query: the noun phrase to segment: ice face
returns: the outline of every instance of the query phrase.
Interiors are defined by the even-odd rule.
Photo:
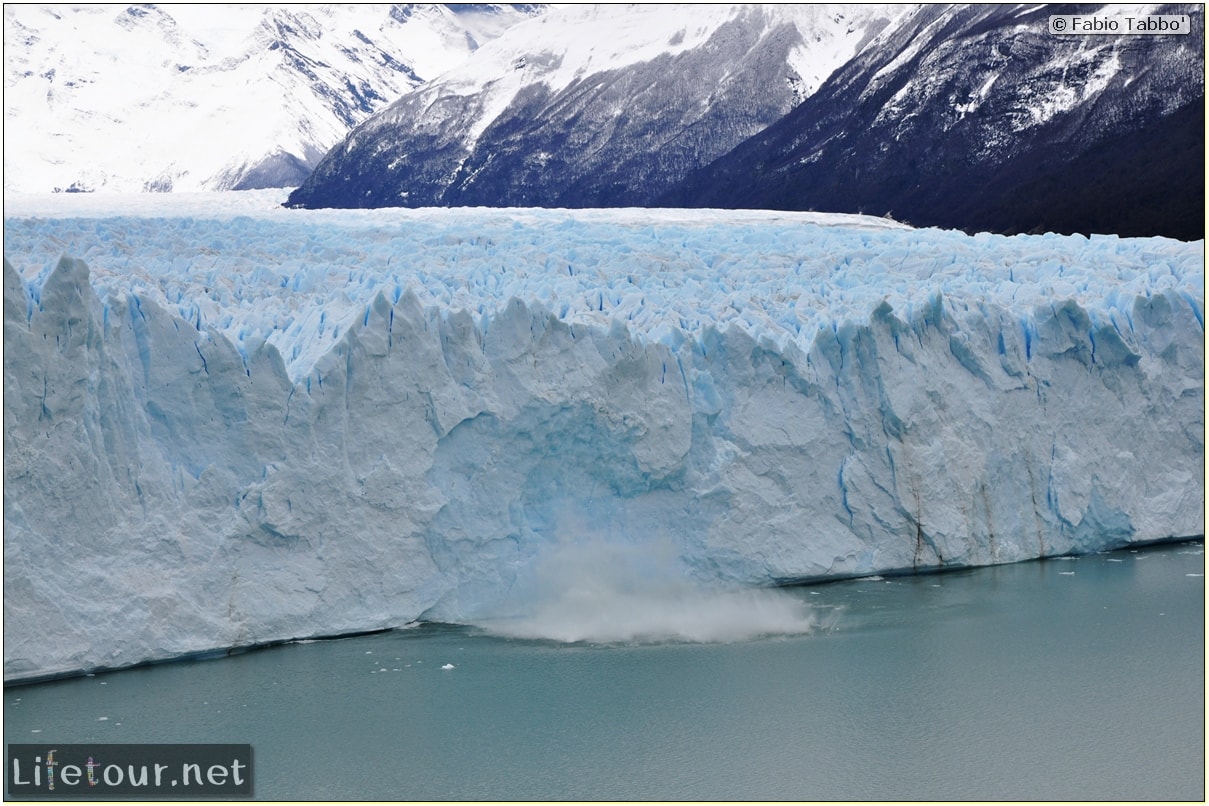
[[[10,201],[5,232],[5,576],[6,678],[169,657],[219,647],[401,625],[417,618],[476,621],[548,612],[550,583],[568,546],[589,545],[637,578],[648,548],[663,585],[732,596],[737,586],[905,569],[997,563],[1204,532],[1204,245],[1149,238],[961,235],[853,216],[711,211],[428,210],[282,211],[266,193],[122,201],[66,199],[79,209],[57,212],[34,198]]]

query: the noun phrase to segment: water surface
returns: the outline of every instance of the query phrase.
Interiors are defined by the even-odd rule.
[[[5,690],[5,742],[228,742],[254,745],[257,799],[855,799],[1204,800],[1204,545],[1193,543],[926,576],[874,578],[788,590],[815,626],[807,633],[725,643],[596,644],[499,637],[474,627],[433,625],[371,636],[281,646],[217,660],[174,663]]]

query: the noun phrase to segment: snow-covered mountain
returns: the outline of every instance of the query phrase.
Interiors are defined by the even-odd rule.
[[[1193,17],[1193,33],[1175,36],[1058,36],[1049,31],[1047,18],[1062,6],[960,4],[876,7],[752,4],[626,8],[594,5],[559,9],[513,28],[454,71],[406,95],[350,133],[289,200],[302,207],[453,206],[699,206],[868,212],[920,224],[1006,232],[1054,230],[1203,237],[1204,35],[1202,7],[1161,5],[1079,6],[1081,12],[1132,15],[1183,13]]]
[[[322,155],[352,127],[405,92],[451,68],[515,22],[541,13],[536,6],[400,4],[160,5],[4,5],[5,78],[4,181],[5,191],[100,190],[127,191],[208,190],[293,186],[306,177]]]
[[[928,6],[913,11],[872,41],[816,93],[780,121],[699,172],[660,201],[670,205],[846,211],[888,215],[917,225],[1011,232],[1045,231],[1164,235],[1192,240],[1204,237],[1204,87],[1205,51],[1203,6],[1080,6],[1079,13],[1139,17],[1149,14],[1188,14],[1193,23],[1192,34],[1171,36],[1106,35],[1057,37],[1047,29],[1054,6]]]
[[[793,4],[577,5],[562,7],[515,26],[477,52],[464,65],[409,93],[359,127],[324,159],[310,179],[290,198],[291,205],[315,207],[448,206],[464,205],[573,207],[644,205],[697,166],[707,163],[782,117],[907,8],[899,6],[828,6]]]

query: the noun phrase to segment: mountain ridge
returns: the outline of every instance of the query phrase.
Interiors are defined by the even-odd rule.
[[[459,68],[409,93],[356,129],[290,198],[291,206],[644,206],[695,166],[716,157],[784,115],[902,9],[893,7],[731,5],[695,7],[690,20],[682,7],[640,6],[617,12],[597,6],[560,8],[512,29]]]
[[[611,207],[639,206],[783,209],[887,215],[914,225],[1009,233],[1043,231],[1160,235],[1192,240],[1203,238],[1203,159],[1204,20],[1188,5],[1130,6],[1135,13],[1188,13],[1195,19],[1192,34],[1176,36],[1057,36],[1047,29],[1051,13],[1123,12],[1124,6],[924,5],[865,10],[841,20],[841,7],[811,7],[817,26],[762,4],[740,4],[697,22],[692,49],[669,20],[654,20],[632,47],[647,57],[618,65],[577,55],[565,43],[550,50],[531,34],[543,27],[577,32],[563,9],[511,30],[491,45],[498,70],[482,70],[482,52],[456,71],[411,92],[368,120],[332,151],[286,202],[291,207],[469,206]],[[820,41],[831,58],[805,82],[795,64],[800,52],[818,52]],[[508,73],[500,55],[506,51],[514,71],[537,73],[528,79],[482,77]],[[1102,204],[1116,174],[1118,200],[1112,212]],[[1136,169],[1128,174],[1103,162],[1107,155]],[[1071,215],[1071,207],[1089,207],[1085,215]],[[512,80],[510,94],[497,91]]]
[[[679,6],[435,4],[223,6],[218,14],[203,6],[6,6],[5,191],[182,191],[291,187],[290,207],[471,206],[756,208],[873,214],[913,224],[975,231],[1153,234],[1191,240],[1204,237],[1204,7],[1187,5],[789,5],[739,3]],[[1076,13],[1189,14],[1194,30],[1179,36],[1056,36],[1047,29],[1049,14]]]
[[[963,21],[952,9],[923,8],[885,43],[845,65],[827,85],[784,118],[693,175],[658,201],[661,206],[817,209],[887,215],[914,225],[1014,233],[1047,231],[1169,236],[1191,241],[1204,236],[1203,26],[1185,37],[1055,37],[1042,30],[1048,16],[1063,7],[993,7]],[[1187,11],[1182,5],[1154,8],[1155,14]],[[1117,198],[1113,210],[1104,208],[1105,193]],[[974,50],[992,55],[979,60],[965,58]],[[894,114],[895,104],[911,113]]]
[[[5,191],[102,190],[119,192],[224,190],[297,185],[348,129],[411,88],[451,68],[519,20],[542,13],[543,6],[484,4],[454,8],[430,4],[294,5],[135,5],[27,6],[5,5]]]

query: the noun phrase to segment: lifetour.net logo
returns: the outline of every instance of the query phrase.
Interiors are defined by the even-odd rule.
[[[7,748],[6,791],[9,797],[38,796],[56,799],[108,799],[113,796],[142,795],[187,798],[252,795],[252,746],[245,744],[10,744]]]

